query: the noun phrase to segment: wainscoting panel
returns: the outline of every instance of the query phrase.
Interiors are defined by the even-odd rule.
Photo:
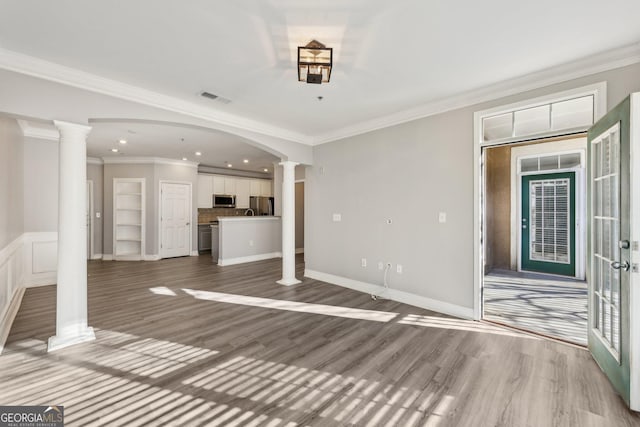
[[[24,251],[23,247],[24,235],[21,235],[3,249],[0,249],[0,353],[1,353],[12,323],[20,304],[23,290],[22,285],[24,274],[23,265],[24,267],[23,257]]]
[[[57,232],[42,232],[38,233],[24,233],[24,240],[25,278],[24,283],[25,287],[55,284],[56,280],[57,258]]]

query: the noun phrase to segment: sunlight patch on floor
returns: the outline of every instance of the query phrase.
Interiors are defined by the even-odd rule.
[[[338,306],[282,300],[264,298],[225,293],[186,289],[181,290],[197,299],[224,303],[245,305],[264,308],[305,313],[372,321],[383,322],[388,322],[394,319],[399,313],[360,309]]]
[[[418,326],[466,331],[482,333],[486,333],[523,338],[534,339],[538,339],[533,336],[499,327],[480,322],[460,319],[421,315],[408,314],[397,322],[403,324]]]

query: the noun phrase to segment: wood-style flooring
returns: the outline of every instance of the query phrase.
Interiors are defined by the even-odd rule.
[[[280,259],[227,267],[214,266],[206,256],[147,262],[111,262],[93,261],[89,263],[89,322],[96,330],[97,340],[47,354],[46,341],[55,331],[55,286],[28,289],[10,334],[5,352],[0,357],[0,405],[64,404],[66,425],[181,426],[423,426],[640,426],[640,417],[626,409],[586,350],[486,324],[456,319],[391,301],[373,301],[368,295],[309,279],[298,285],[286,288],[275,283],[280,277]],[[299,278],[302,274],[302,259],[298,258]]]

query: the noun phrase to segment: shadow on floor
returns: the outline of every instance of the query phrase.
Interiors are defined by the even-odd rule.
[[[516,272],[505,270],[494,270],[484,276],[484,319],[490,320],[585,346],[587,345],[587,287],[585,282],[570,279],[531,273]]]

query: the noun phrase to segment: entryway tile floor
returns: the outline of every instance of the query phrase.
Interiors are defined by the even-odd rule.
[[[484,279],[484,319],[496,322],[585,346],[587,345],[587,286],[585,281],[533,273],[525,273],[506,270],[492,270]]]

